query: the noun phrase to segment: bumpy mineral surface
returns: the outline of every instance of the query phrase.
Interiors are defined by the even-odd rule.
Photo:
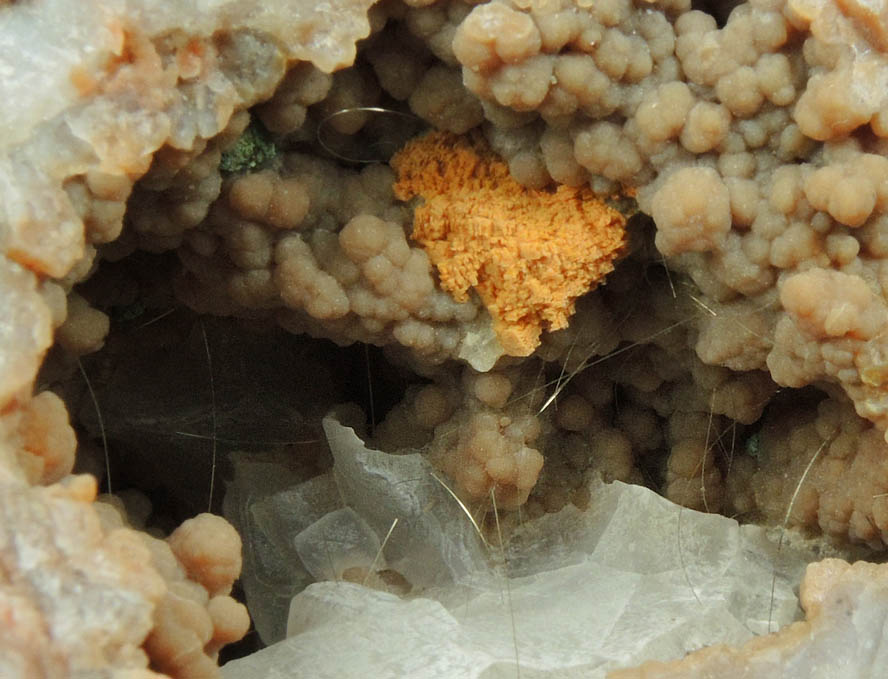
[[[281,604],[312,580],[335,576],[402,595],[421,583],[384,561],[385,529],[359,530],[381,553],[357,570],[310,569],[311,525],[282,529],[261,512],[271,494],[314,483],[302,516],[329,523],[341,500],[320,419],[337,403],[362,400],[337,412],[384,456],[421,455],[416,472],[446,488],[487,547],[529,522],[587,507],[598,479],[644,484],[684,507],[805,531],[878,554],[888,543],[888,21],[881,8],[853,0],[749,0],[692,8],[690,0],[280,0],[189,3],[134,0],[0,2],[0,484],[4,539],[0,541],[0,669],[11,676],[216,677],[219,651],[248,632],[247,610],[231,596],[244,559],[246,596],[265,642],[283,635]],[[862,610],[861,587],[883,602],[884,575],[878,567],[828,562],[809,571],[802,598],[808,625],[732,650],[715,648],[637,676],[691,676],[824,652],[841,634],[836,611]],[[341,348],[361,343],[370,368],[351,369],[352,354]],[[372,366],[388,390],[363,393]],[[223,518],[212,491],[229,480]]]

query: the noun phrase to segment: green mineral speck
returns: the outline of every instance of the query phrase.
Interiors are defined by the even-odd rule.
[[[221,171],[228,174],[249,172],[265,164],[276,156],[277,149],[265,130],[259,124],[254,122],[249,125],[233,146],[222,153],[220,167]]]
[[[761,439],[760,432],[756,431],[747,438],[745,444],[745,449],[746,453],[754,458],[758,459],[761,454]]]

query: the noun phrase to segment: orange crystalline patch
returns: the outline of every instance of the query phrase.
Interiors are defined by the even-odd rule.
[[[458,301],[466,300],[469,289],[474,287],[492,317],[496,334],[507,355],[527,356],[537,347],[542,329],[555,330],[566,327],[578,297],[595,287],[613,268],[613,262],[625,245],[625,216],[607,205],[587,187],[567,187],[538,190],[525,188],[510,177],[507,165],[491,150],[480,135],[458,136],[443,132],[433,132],[410,142],[390,162],[399,177],[394,189],[396,197],[405,201],[419,194],[426,200],[415,212],[412,238],[424,247],[438,271],[442,286]]]

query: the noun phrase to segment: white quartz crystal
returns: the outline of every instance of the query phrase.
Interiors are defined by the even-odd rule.
[[[389,564],[415,586],[406,598],[354,583],[330,580],[313,584],[291,600],[287,639],[249,657],[228,663],[222,673],[228,679],[275,677],[403,677],[435,679],[509,677],[555,677],[604,677],[607,670],[635,665],[648,659],[671,660],[713,643],[740,644],[798,618],[801,612],[793,588],[813,555],[779,540],[762,527],[742,526],[730,518],[683,509],[645,488],[617,482],[593,486],[590,507],[584,512],[572,506],[519,526],[506,549],[481,541],[459,504],[445,492],[419,454],[392,455],[367,448],[351,430],[329,417],[323,422],[335,460],[333,476],[341,500],[351,511],[334,510],[326,521],[359,525],[354,516],[360,516],[382,541],[395,518],[400,519],[381,552]],[[349,540],[330,541],[318,530],[313,552],[335,563],[355,550]],[[300,553],[311,553],[307,530],[299,533]]]

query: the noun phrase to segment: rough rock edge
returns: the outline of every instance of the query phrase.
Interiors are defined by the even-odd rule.
[[[777,633],[753,639],[738,649],[720,645],[702,649],[682,659],[667,663],[651,661],[633,669],[621,670],[608,674],[608,679],[692,679],[717,676],[723,679],[738,679],[751,676],[777,678],[804,676],[870,677],[879,675],[888,655],[884,634],[884,609],[888,594],[888,565],[859,562],[852,565],[841,559],[829,558],[809,565],[801,585],[800,599],[808,619],[790,625]]]
[[[279,60],[282,77],[285,61],[310,60],[328,72],[354,61],[356,41],[370,33],[366,13],[373,0],[337,0],[325,3],[275,1],[254,3],[221,0],[208,10],[190,2],[176,2],[176,11],[157,12],[150,2],[137,0],[96,0],[70,5],[61,0],[44,0],[0,9],[0,68],[15,65],[16,78],[5,80],[0,90],[5,101],[16,101],[15,110],[29,112],[28,118],[3,115],[0,124],[19,127],[0,147],[0,247],[4,257],[0,291],[14,309],[32,309],[31,316],[0,327],[0,356],[12,356],[27,321],[36,340],[28,351],[17,356],[18,371],[0,373],[0,408],[14,397],[26,397],[42,356],[49,344],[49,317],[34,310],[33,290],[40,276],[63,277],[84,254],[84,228],[64,189],[65,182],[95,170],[136,179],[148,169],[153,153],[165,144],[187,150],[199,138],[210,139],[223,129],[234,111],[246,108],[266,93],[248,91],[249,70],[261,64],[249,63],[233,77],[225,69],[213,40],[215,29],[224,25],[230,36],[247,35],[253,39],[255,60]],[[185,44],[173,54],[160,54],[154,43],[173,34],[186,34]],[[21,267],[32,270],[31,278]]]
[[[92,0],[71,4],[63,0],[41,0],[0,7],[0,71],[14,70],[16,78],[4,78],[0,90],[5,101],[16,103],[0,112],[0,124],[9,132],[0,143],[0,342],[0,420],[11,418],[29,401],[43,356],[52,342],[52,314],[39,289],[44,279],[64,277],[85,254],[85,227],[65,191],[65,183],[95,171],[136,180],[149,168],[154,152],[166,145],[184,150],[221,132],[233,114],[270,95],[291,62],[304,59],[329,72],[353,62],[356,41],[370,33],[367,12],[373,0],[214,2],[171,1],[162,12],[148,0]],[[165,589],[163,576],[146,556],[135,531],[104,526],[93,504],[96,483],[87,477],[70,477],[49,487],[29,486],[18,463],[20,439],[0,421],[0,494],[9,534],[3,553],[4,572],[20,574],[0,585],[0,607],[4,612],[2,672],[21,677],[103,676],[151,677],[146,653],[139,648],[151,631],[153,614]],[[250,60],[225,63],[225,40],[237,41]],[[249,80],[263,68],[272,76],[257,86]],[[82,624],[80,606],[91,612],[89,629],[72,627]]]

